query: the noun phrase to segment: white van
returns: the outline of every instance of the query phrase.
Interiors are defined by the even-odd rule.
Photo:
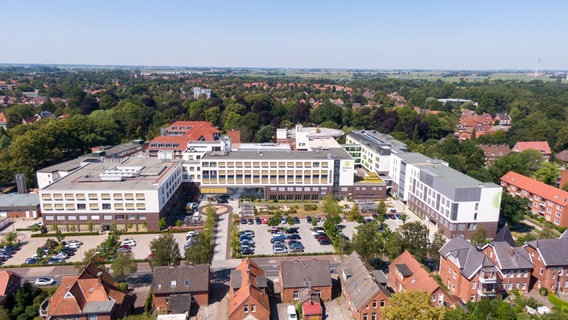
[[[298,320],[295,308],[293,305],[289,305],[287,308],[287,319],[290,320]]]

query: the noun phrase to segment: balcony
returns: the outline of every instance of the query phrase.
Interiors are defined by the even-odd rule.
[[[479,278],[480,285],[481,284],[496,284],[497,282],[497,276],[495,271],[481,271]]]
[[[496,283],[494,284],[488,284],[480,285],[477,292],[479,296],[484,297],[495,297],[497,294],[497,285]]]

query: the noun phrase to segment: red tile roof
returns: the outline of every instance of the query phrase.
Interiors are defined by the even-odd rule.
[[[0,296],[4,296],[8,294],[8,285],[11,278],[15,281],[21,281],[21,276],[11,271],[0,271]],[[18,279],[13,279],[16,278]]]
[[[512,171],[511,171],[501,177],[501,181],[505,182],[510,185],[514,185],[531,193],[539,196],[547,200],[563,205],[568,205],[568,192],[563,190],[546,184],[534,179],[525,176]]]
[[[4,112],[0,112],[0,123],[6,123],[7,121],[7,119]]]
[[[521,152],[525,150],[530,149],[536,150],[544,154],[551,154],[551,150],[547,141],[521,141],[516,143],[514,147],[512,149],[513,152]]]
[[[411,276],[405,278],[402,282],[402,284],[405,290],[423,290],[431,294],[436,291],[439,287],[439,285],[430,275],[416,259],[406,250],[392,262],[392,265],[403,264],[407,266],[408,268],[412,272]]]
[[[177,121],[168,126],[167,131],[173,135],[158,136],[151,141],[148,146],[148,150],[168,150],[183,151],[187,148],[188,142],[202,140],[209,141],[213,141],[219,133],[219,130],[213,126],[212,122],[200,121]],[[164,143],[164,147],[152,147],[152,143]],[[172,143],[171,147],[165,147],[165,143]],[[177,147],[173,147],[173,143],[177,143]]]
[[[234,295],[230,297],[229,306],[229,313],[230,315],[238,311],[243,303],[249,298],[256,301],[257,306],[266,309],[270,313],[270,305],[268,295],[264,290],[258,287],[257,277],[265,277],[266,275],[264,271],[261,267],[248,257],[247,257],[234,269],[241,271],[241,282],[240,286]]]
[[[309,300],[302,304],[302,308],[303,314],[304,316],[315,315],[322,315],[322,309],[321,304],[312,300]]]

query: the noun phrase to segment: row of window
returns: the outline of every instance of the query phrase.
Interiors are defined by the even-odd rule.
[[[236,161],[234,162],[201,162],[202,167],[207,168],[217,168],[215,167],[224,168],[329,168],[329,162],[295,162],[291,161],[287,162],[250,162]]]
[[[59,201],[64,199],[67,200],[99,200],[99,194],[95,193],[87,193],[89,194],[81,193],[52,193],[54,194],[46,193],[42,193],[42,199],[47,201],[52,200]],[[145,193],[113,193],[112,198],[115,200],[145,200]],[[111,194],[112,193],[100,193],[100,200],[111,200]]]
[[[308,195],[310,194],[300,195],[284,195],[281,194],[277,195],[270,195],[270,200],[319,200],[319,196],[318,194]]]
[[[179,146],[179,144],[177,143],[151,143],[150,146],[152,148],[173,148],[178,148]]]
[[[102,210],[137,210],[141,211],[146,210],[146,203],[114,203],[114,207],[109,203],[103,203],[100,208],[98,203],[89,203],[88,208],[90,210],[98,210],[102,207]],[[53,204],[49,203],[43,203],[43,210],[48,211],[55,210],[60,211],[67,210],[65,211],[86,210],[88,205],[84,203],[79,203],[75,205],[74,203],[66,203],[65,205],[62,203],[57,203]]]
[[[46,221],[55,221],[53,220],[62,221],[75,221],[80,220],[78,221],[97,220],[101,220],[113,221],[113,215],[103,215],[101,218],[101,215],[45,215],[44,217]],[[146,215],[127,214],[129,215],[114,215],[114,220],[146,220]]]

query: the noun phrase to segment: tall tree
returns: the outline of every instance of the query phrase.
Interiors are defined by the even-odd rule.
[[[150,250],[152,254],[152,258],[148,260],[153,268],[157,266],[178,265],[181,257],[179,247],[177,242],[172,234],[163,234],[157,238],[152,240],[150,244]]]
[[[405,320],[409,319],[420,320],[443,320],[445,315],[446,310],[444,308],[433,306],[430,301],[430,296],[427,292],[419,290],[410,290],[395,293],[392,295],[383,311],[384,318],[390,320]]]
[[[133,274],[137,271],[137,263],[133,256],[132,252],[119,252],[111,264],[111,269],[114,277],[117,281],[121,281],[125,279],[129,276]]]
[[[536,179],[546,184],[550,185],[555,186],[561,172],[560,167],[558,164],[551,162],[543,162],[540,167],[535,173]]]
[[[483,226],[479,226],[476,230],[472,235],[471,238],[471,244],[477,247],[481,247],[484,246],[487,242],[486,230]]]
[[[358,226],[357,234],[355,233],[351,241],[350,247],[360,255],[366,261],[370,263],[372,259],[378,256],[379,252],[383,250],[384,248],[383,240],[382,235],[377,232],[377,223],[366,223]]]
[[[422,261],[426,258],[427,252],[427,247],[429,232],[428,227],[417,221],[412,222],[406,223],[399,227],[399,231],[402,236],[402,240],[403,250],[406,249],[420,261]]]

